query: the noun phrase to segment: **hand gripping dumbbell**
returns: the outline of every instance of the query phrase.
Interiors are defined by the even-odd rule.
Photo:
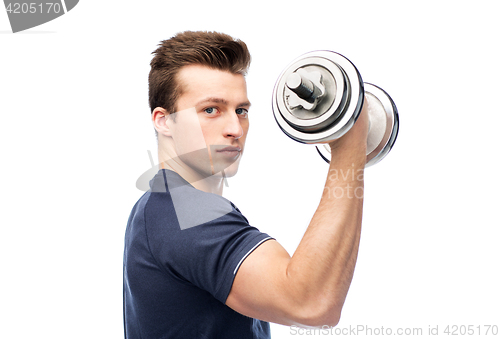
[[[346,57],[331,51],[313,51],[302,56],[291,63],[281,74],[276,83],[273,93],[273,110],[274,116],[279,126],[286,135],[299,142],[309,144],[323,144],[316,147],[322,158],[329,162],[331,152],[328,143],[343,136],[354,124],[359,116],[364,103],[368,105],[369,125],[366,166],[370,166],[380,161],[389,153],[395,142],[399,128],[399,119],[397,109],[393,101],[387,93],[377,86],[363,82],[361,76],[355,66]]]

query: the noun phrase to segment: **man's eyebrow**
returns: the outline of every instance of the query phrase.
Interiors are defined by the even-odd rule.
[[[206,98],[200,101],[195,105],[196,107],[201,106],[208,103],[220,103],[225,105],[229,105],[229,102],[226,100],[222,98],[214,97],[208,97],[210,98]],[[252,105],[251,104],[248,100],[237,105],[239,107],[249,107]]]

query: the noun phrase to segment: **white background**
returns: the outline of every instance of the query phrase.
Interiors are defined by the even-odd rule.
[[[498,4],[494,1],[270,1],[238,3],[234,1],[84,1],[55,21],[12,35],[6,12],[0,9],[0,142],[1,147],[0,310],[0,338],[122,338],[122,256],[124,231],[131,208],[142,192],[135,188],[135,180],[150,167],[147,150],[157,151],[148,105],[147,78],[151,53],[159,42],[183,30],[218,30],[246,41],[254,58],[247,81],[252,104],[250,133],[238,176],[229,180],[225,195],[239,207],[253,225],[270,234],[293,253],[319,201],[328,168],[312,147],[296,143],[279,131],[271,112],[271,88],[284,67],[299,55],[317,49],[331,49],[348,57],[357,67],[364,79],[385,89],[396,102],[402,124],[396,146],[384,161],[366,170],[364,222],[358,264],[338,328],[361,325],[376,328],[422,328],[425,335],[430,325],[442,332],[446,325],[500,325],[498,188],[498,129],[500,118],[498,100],[500,68]],[[272,324],[273,338],[293,338],[290,328]]]

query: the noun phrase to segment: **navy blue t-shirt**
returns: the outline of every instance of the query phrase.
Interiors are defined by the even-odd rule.
[[[272,238],[249,225],[248,221],[232,203],[221,196],[197,190],[176,173],[169,170],[160,170],[150,183],[150,190],[141,197],[134,207],[129,218],[125,238],[124,263],[124,307],[125,339],[190,338],[194,339],[211,338],[236,338],[243,339],[270,338],[269,324],[240,314],[225,305],[237,270],[245,258],[262,243]]]

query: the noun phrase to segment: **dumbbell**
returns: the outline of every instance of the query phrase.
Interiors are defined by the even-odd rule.
[[[360,74],[352,62],[342,55],[331,51],[314,51],[303,55],[294,61],[281,73],[274,87],[272,104],[274,117],[282,131],[291,138],[301,143],[312,144],[320,144],[315,147],[323,159],[329,162],[331,152],[328,143],[343,136],[354,124],[359,116],[366,99],[368,107],[369,125],[366,166],[371,166],[383,159],[391,150],[396,140],[399,128],[399,116],[396,106],[390,96],[383,90],[375,85],[363,82]]]

